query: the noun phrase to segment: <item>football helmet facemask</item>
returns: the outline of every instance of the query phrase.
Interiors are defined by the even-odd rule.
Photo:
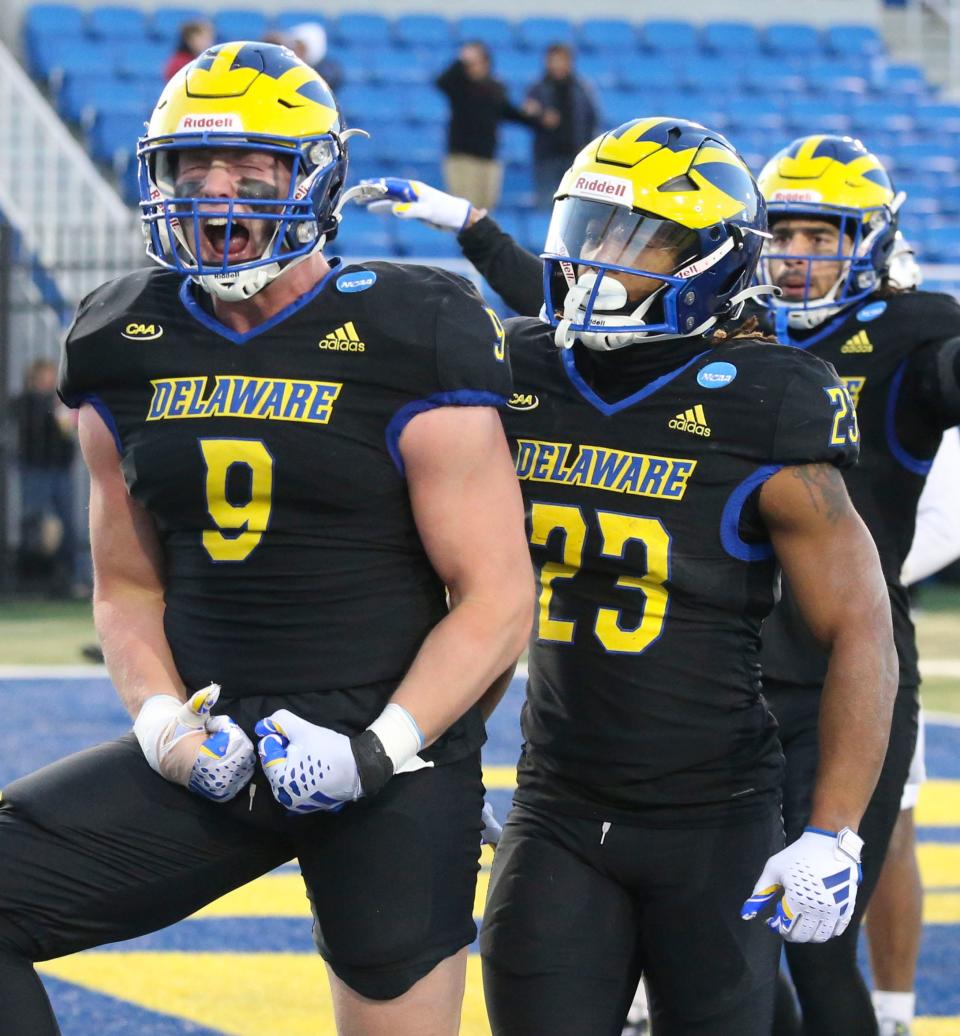
[[[339,218],[338,201],[347,171],[346,137],[336,102],[325,81],[284,46],[253,42],[232,42],[211,47],[172,78],[164,89],[138,146],[140,207],[148,255],[163,266],[190,276],[207,291],[229,302],[250,298],[288,268],[312,254],[335,236]],[[248,175],[239,180],[234,196],[213,197],[203,191],[203,165],[212,162],[211,152],[269,155],[275,184]],[[202,175],[193,178],[185,168],[193,156]]]
[[[740,314],[745,299],[773,289],[751,284],[766,230],[764,202],[746,165],[726,139],[696,123],[664,117],[635,119],[595,139],[580,152],[558,187],[544,252],[545,305],[542,317],[556,328],[556,345],[569,348],[576,339],[593,350],[610,351],[638,342],[699,335]]]
[[[824,221],[838,227],[837,249],[808,254],[780,251],[774,240],[764,248],[760,265],[760,277],[771,281],[771,263],[801,260],[806,263],[805,284],[800,299],[768,298],[761,303],[774,311],[779,336],[798,330],[809,330],[876,291],[887,274],[896,239],[898,212],[906,196],[896,192],[880,160],[858,140],[851,137],[813,135],[797,139],[770,159],[757,180],[765,199],[771,228],[781,219]],[[833,283],[825,292],[813,285],[815,263],[839,263],[839,271]]]

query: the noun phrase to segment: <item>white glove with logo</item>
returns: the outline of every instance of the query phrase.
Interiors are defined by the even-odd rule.
[[[379,718],[368,728],[352,738],[330,729],[309,722],[284,709],[277,711],[257,723],[255,731],[259,738],[258,749],[262,766],[276,801],[293,813],[334,812],[363,795],[369,797],[377,793],[395,773],[411,772],[434,765],[421,759],[416,753],[423,743],[413,718],[400,705],[388,704]]]
[[[360,186],[369,185],[380,187],[384,193],[378,198],[367,204],[368,210],[375,212],[387,212],[403,219],[418,219],[439,229],[457,232],[463,229],[471,208],[471,201],[448,194],[419,181],[393,177],[360,180]]]
[[[166,779],[212,800],[223,802],[234,798],[250,780],[254,772],[256,759],[252,743],[240,727],[227,716],[213,716],[209,714],[219,697],[220,686],[213,684],[194,693],[184,704],[167,694],[154,695],[143,704],[133,728],[147,761],[154,770]]]
[[[843,828],[839,833],[808,827],[799,838],[767,861],[751,896],[741,907],[741,918],[751,920],[766,906],[779,896],[776,912],[765,923],[787,941],[802,943],[821,943],[843,933],[852,918],[861,875],[860,858],[863,841],[851,828]]]

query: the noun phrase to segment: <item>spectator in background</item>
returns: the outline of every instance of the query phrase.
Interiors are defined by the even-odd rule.
[[[21,500],[20,574],[27,581],[42,579],[51,591],[64,595],[81,593],[75,535],[75,515],[72,465],[75,454],[76,417],[56,398],[57,365],[49,359],[38,359],[27,370],[24,392],[13,401],[12,409],[16,424]]]
[[[339,89],[343,82],[344,76],[342,67],[339,62],[329,56],[327,35],[323,26],[317,22],[305,22],[292,27],[282,41],[293,51],[296,56],[309,65],[325,80],[330,88],[335,92]]]
[[[446,187],[452,194],[466,198],[478,209],[493,209],[498,202],[502,183],[502,165],[496,158],[498,125],[502,121],[516,121],[532,127],[540,126],[540,116],[525,112],[510,102],[505,85],[493,76],[490,52],[483,42],[471,41],[463,45],[456,60],[437,78],[436,85],[447,96],[450,103],[450,121],[448,127],[448,152],[444,162],[444,176]]]
[[[535,130],[533,140],[533,163],[537,208],[546,209],[552,208],[554,191],[577,154],[596,135],[597,109],[591,86],[574,73],[572,49],[565,44],[556,43],[549,46],[545,53],[545,75],[528,90],[524,108],[529,114],[540,117],[541,123]]]
[[[183,67],[214,43],[215,37],[215,31],[212,22],[206,19],[198,19],[185,22],[181,27],[177,47],[168,60],[164,70],[164,80],[169,80]]]

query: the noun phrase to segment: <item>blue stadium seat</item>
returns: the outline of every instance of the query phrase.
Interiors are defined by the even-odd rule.
[[[74,4],[60,3],[39,3],[28,6],[25,13],[24,30],[27,34],[36,32],[42,35],[77,36],[83,32],[85,16],[84,11]]]
[[[764,48],[768,53],[792,59],[803,58],[809,55],[816,55],[822,52],[824,44],[819,31],[811,25],[798,23],[776,23],[767,26],[763,38]]]
[[[286,9],[276,13],[272,20],[272,26],[276,31],[286,32],[298,25],[306,23],[318,23],[329,31],[328,20],[323,13],[315,9]]]
[[[390,85],[425,84],[432,78],[429,67],[415,52],[393,48],[365,48],[367,52],[367,76],[372,82]],[[353,81],[347,76],[348,81]]]
[[[336,42],[356,46],[388,47],[391,43],[390,23],[383,15],[368,13],[346,13],[340,15],[336,22],[334,31]]]
[[[150,30],[149,18],[141,9],[122,5],[103,5],[93,8],[89,13],[86,26],[88,34],[95,38],[111,41],[143,41],[148,37]]]
[[[101,75],[113,73],[118,55],[117,49],[104,43],[89,41],[83,37],[57,40],[50,40],[44,49],[42,66],[40,74],[51,81],[73,74],[96,73]]]
[[[866,139],[870,139],[876,130],[885,132],[906,133],[912,132],[914,127],[913,106],[906,98],[893,98],[866,100],[850,109],[854,132]]]
[[[514,27],[506,18],[492,16],[462,17],[455,26],[455,34],[458,44],[475,40],[485,43],[495,55],[504,49],[511,49],[514,45]]]
[[[384,48],[367,48],[342,45],[336,47],[336,59],[342,69],[345,85],[356,86],[372,82],[374,71],[370,64],[376,61],[378,55],[384,52]]]
[[[505,164],[510,166],[525,167],[531,162],[532,143],[530,130],[518,124],[504,124],[501,129],[499,135],[499,156]]]
[[[921,258],[928,261],[948,263],[960,262],[960,228],[953,226],[944,226],[927,230],[921,240],[917,241]]]
[[[517,45],[521,48],[541,53],[550,45],[556,43],[564,43],[572,46],[576,43],[574,26],[567,19],[543,17],[528,17],[520,20],[516,29]]]
[[[844,57],[857,54],[874,56],[883,53],[885,49],[883,39],[873,25],[850,25],[838,24],[827,27],[824,34],[825,42],[832,53]]]
[[[576,73],[590,82],[600,91],[604,91],[617,88],[621,82],[619,69],[616,62],[611,59],[613,55],[608,53],[592,53],[579,54],[576,63]]]
[[[217,40],[221,42],[240,41],[257,41],[262,39],[269,30],[269,19],[263,12],[245,9],[220,9],[213,17]]]
[[[94,123],[89,136],[90,149],[93,157],[112,166],[121,171],[135,156],[137,140],[144,133],[144,116],[127,113],[98,117]]]
[[[541,253],[544,249],[550,221],[550,213],[534,209],[527,213],[525,223],[525,235],[519,240],[527,249],[535,254]]]
[[[142,121],[149,116],[153,103],[159,95],[159,89],[149,104],[138,91],[130,89],[129,83],[111,76],[84,76],[68,76],[58,99],[59,111],[65,120],[90,127],[96,117],[108,118],[119,115],[139,115]]]
[[[813,63],[807,68],[807,80],[809,88],[813,92],[826,95],[829,100],[838,104],[849,103],[850,99],[865,97],[869,86],[868,81],[854,69],[844,64],[834,63],[817,64]]]
[[[371,118],[383,121],[399,121],[404,114],[405,100],[400,92],[385,86],[361,85],[348,84],[340,90],[338,100],[346,116],[348,124],[363,127],[365,119]]]
[[[880,75],[880,85],[887,92],[891,94],[909,95],[914,97],[927,93],[929,89],[925,76],[921,68],[917,65],[896,63],[887,65]]]
[[[924,135],[941,133],[952,134],[960,133],[960,105],[944,103],[919,104],[914,111],[914,121],[916,129],[920,134]]]
[[[153,85],[160,79],[170,54],[170,49],[162,43],[148,41],[137,47],[125,48],[118,54],[115,68],[118,75],[126,80],[148,81]],[[157,97],[161,90],[157,87]]]
[[[957,157],[947,152],[942,141],[932,140],[901,143],[894,149],[892,157],[897,170],[906,170],[918,173],[954,174],[957,169]]]
[[[407,162],[403,164],[404,174],[407,178],[418,180],[429,185],[444,189],[444,178],[441,164],[439,160],[429,162]]]
[[[694,54],[698,48],[698,36],[696,28],[689,22],[674,20],[654,20],[646,22],[642,27],[641,40],[643,47],[657,53]]]
[[[524,92],[543,75],[543,61],[541,55],[531,51],[507,50],[494,55],[493,70],[495,76],[500,79],[514,92]]]
[[[732,135],[742,131],[761,134],[784,133],[784,117],[780,106],[767,95],[743,95],[729,99],[725,106],[727,114],[728,125]]]
[[[745,89],[752,95],[767,96],[771,94],[783,98],[795,94],[802,94],[806,92],[806,80],[804,75],[798,70],[785,66],[783,62],[766,57],[761,57],[745,63],[742,70]]]
[[[793,98],[787,101],[784,112],[788,131],[800,136],[808,135],[813,133],[844,134],[848,133],[851,127],[850,117],[845,113],[831,110],[822,99]]]
[[[600,100],[602,115],[601,124],[606,127],[612,128],[634,119],[643,117],[651,111],[648,91],[625,90],[610,91],[601,96]]]
[[[462,253],[454,235],[441,231],[415,220],[396,220],[393,228],[394,236],[400,254],[405,257],[460,258]]]
[[[748,58],[760,49],[760,37],[757,28],[750,23],[739,21],[717,21],[708,23],[703,27],[701,42],[704,49],[711,53],[724,54],[737,60]]]
[[[535,194],[531,167],[528,165],[523,167],[517,166],[510,166],[505,173],[500,205],[505,208],[522,209],[532,208],[535,200]]]
[[[503,207],[498,207],[494,213],[494,217],[497,223],[503,231],[513,237],[516,241],[521,242],[525,240],[527,231],[526,226],[526,210]]]
[[[635,27],[632,23],[623,19],[598,18],[586,19],[581,25],[578,40],[580,49],[585,53],[609,56],[620,53],[624,48],[632,45],[637,35]]]
[[[333,245],[333,252],[356,259],[389,257],[394,254],[392,230],[393,218],[387,215],[379,216],[354,206],[348,206],[340,229]]]
[[[401,46],[420,49],[436,48],[453,50],[453,28],[450,22],[439,15],[421,14],[400,15],[394,22],[393,33],[395,42]]]
[[[938,193],[938,200],[941,212],[945,215],[955,218],[960,218],[960,183],[954,183],[943,186]],[[897,182],[896,186],[900,189],[906,190],[908,194],[907,207],[912,206],[913,194],[904,184]]]
[[[198,8],[190,7],[165,7],[154,10],[150,24],[150,34],[156,39],[162,41],[172,50],[178,40],[181,27],[185,22],[192,21],[208,17],[209,16]]]
[[[404,90],[404,95],[407,101],[407,106],[404,115],[406,122],[420,124],[427,126],[443,126],[447,123],[449,116],[449,104],[446,98],[441,92],[431,85],[412,86]]]
[[[706,57],[687,63],[682,72],[682,82],[692,89],[711,92],[716,91],[728,95],[740,93],[743,79],[740,62],[731,61],[720,57]]]
[[[681,65],[663,56],[634,51],[626,51],[614,57],[613,63],[619,75],[619,79],[625,90],[643,90],[650,92],[665,90],[671,91],[679,88],[683,81],[684,76]]]

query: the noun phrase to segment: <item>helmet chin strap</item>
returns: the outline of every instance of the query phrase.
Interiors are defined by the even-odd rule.
[[[641,342],[651,342],[669,339],[695,337],[703,334],[717,323],[717,315],[711,316],[697,327],[685,333],[615,332],[616,326],[628,326],[641,323],[657,296],[665,289],[666,285],[653,292],[630,314],[613,313],[600,319],[611,327],[611,331],[572,331],[571,324],[584,322],[587,300],[594,288],[597,278],[595,273],[584,273],[570,290],[565,301],[563,318],[559,322],[554,336],[556,347],[570,349],[576,340],[593,351],[611,352]],[[594,312],[622,309],[627,303],[627,289],[618,281],[604,276],[597,291],[593,307]],[[781,290],[772,285],[751,285],[730,298],[727,303],[727,310],[735,319],[746,300],[765,295],[778,295]]]

